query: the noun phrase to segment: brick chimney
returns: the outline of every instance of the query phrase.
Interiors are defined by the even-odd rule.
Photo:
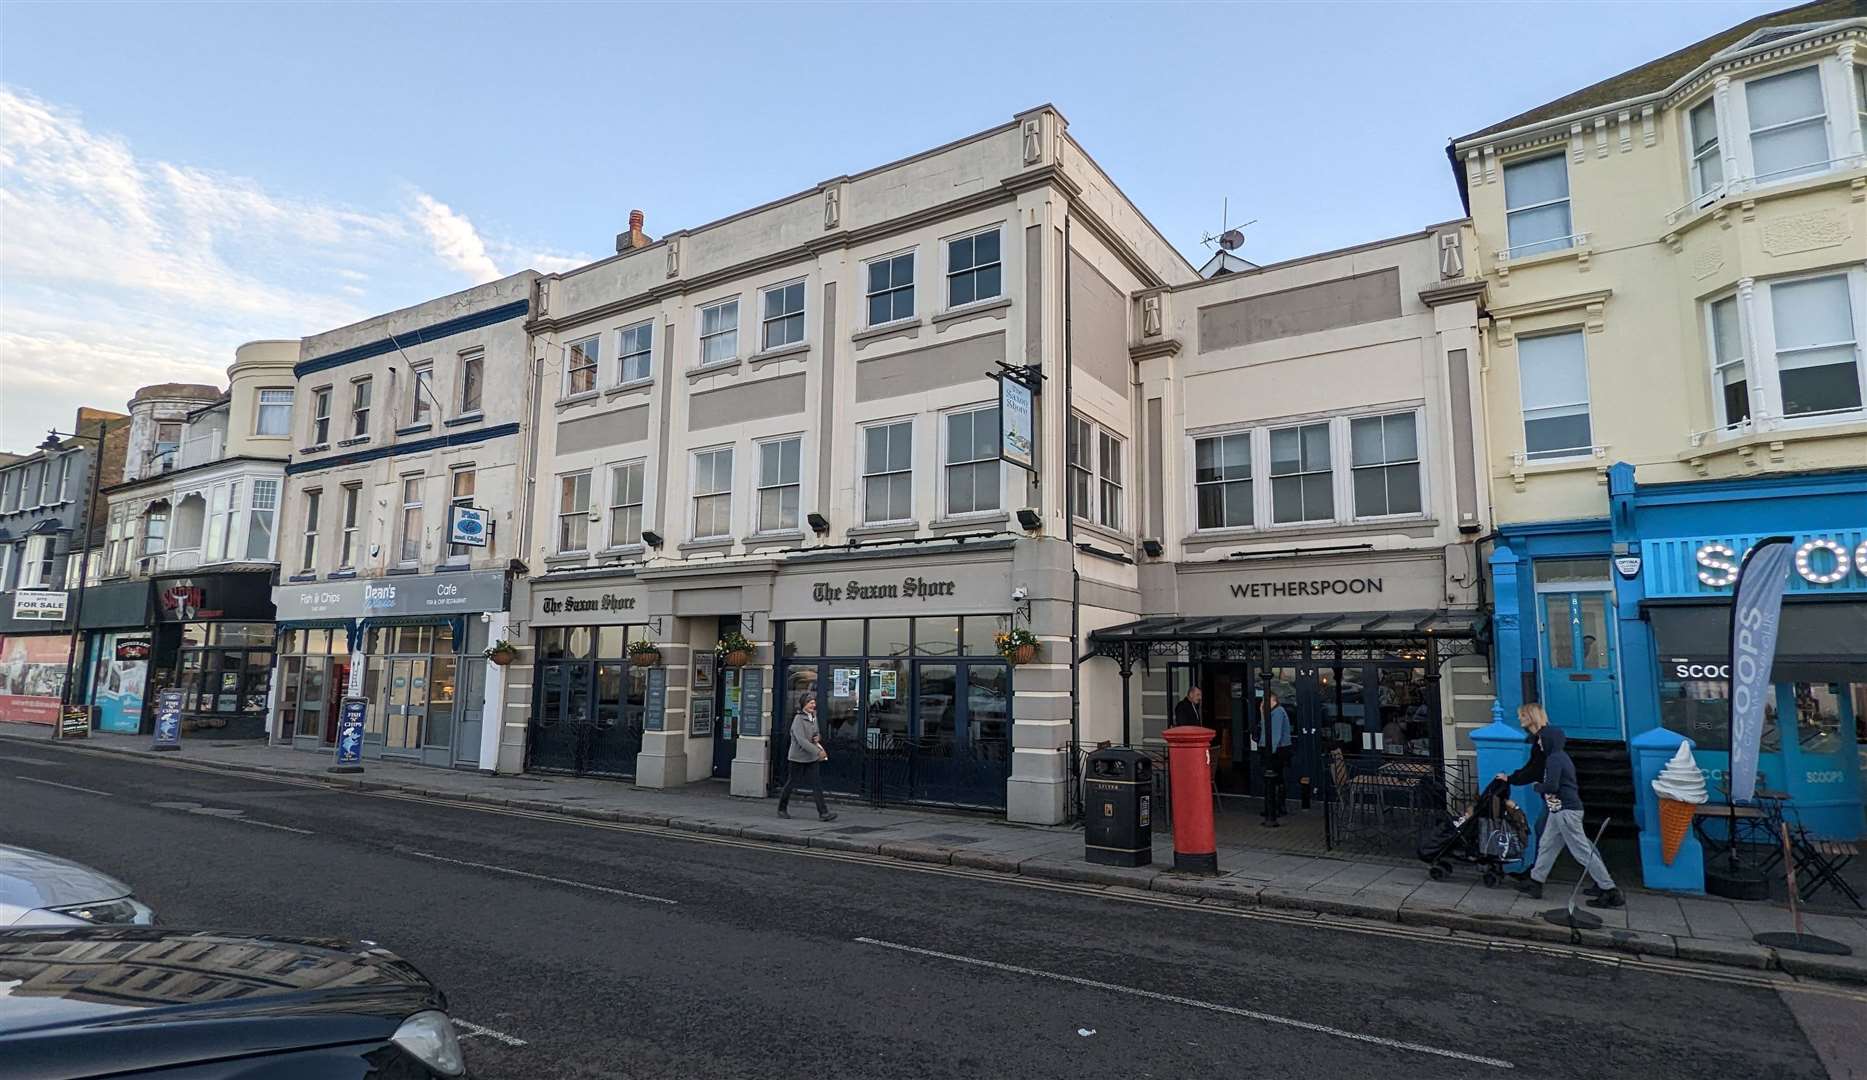
[[[624,233],[619,233],[616,238],[616,252],[620,253],[648,246],[653,241],[643,230],[645,216],[643,210],[635,209],[629,213],[629,230]]]

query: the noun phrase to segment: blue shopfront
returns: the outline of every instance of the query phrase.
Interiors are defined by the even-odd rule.
[[[1863,756],[1867,754],[1867,469],[1660,485],[1636,483],[1633,466],[1621,462],[1610,469],[1608,518],[1503,527],[1491,559],[1499,666],[1499,699],[1509,716],[1523,700],[1539,700],[1571,739],[1617,745],[1660,727],[1690,738],[1716,798],[1728,771],[1729,610],[1738,568],[1749,545],[1769,535],[1789,535],[1796,545],[1773,671],[1774,693],[1766,705],[1759,788],[1784,794],[1796,818],[1815,835],[1850,840],[1863,834]]]

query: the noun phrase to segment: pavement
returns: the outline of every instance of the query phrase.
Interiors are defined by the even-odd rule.
[[[1203,899],[1135,887],[988,871],[881,854],[881,845],[932,848],[931,828],[1018,849],[1010,837],[1028,831],[967,819],[848,810],[835,825],[887,829],[914,838],[845,851],[808,842],[771,842],[726,828],[740,803],[693,793],[664,796],[611,785],[610,799],[660,805],[650,824],[529,809],[541,789],[571,797],[585,785],[512,780],[490,789],[527,807],[456,800],[389,788],[355,789],[287,768],[274,774],[224,768],[235,749],[195,745],[162,759],[40,741],[0,741],[0,840],[64,854],[128,881],[169,925],[369,938],[414,961],[447,992],[475,1076],[482,1079],[1379,1076],[1386,1080],[1492,1077],[1861,1077],[1867,992],[1777,971],[1744,970],[1258,904]],[[866,834],[805,829],[807,840],[868,843]],[[477,778],[422,772],[431,787]],[[1062,855],[1028,857],[1020,868],[1068,861]],[[385,783],[389,767],[370,767],[370,783]]]
[[[245,742],[185,739],[182,752],[156,754],[145,737],[94,733],[80,748],[249,773],[300,778],[340,788],[399,791],[433,798],[579,818],[966,868],[1022,877],[1130,889],[1240,906],[1309,913],[1543,942],[1867,984],[1867,915],[1804,913],[1804,931],[1847,944],[1855,955],[1834,957],[1758,945],[1754,934],[1794,929],[1786,906],[1649,892],[1624,885],[1626,908],[1590,911],[1604,920],[1601,930],[1575,932],[1544,920],[1541,914],[1566,902],[1569,888],[1552,880],[1542,900],[1529,900],[1510,887],[1487,888],[1472,867],[1459,867],[1451,881],[1432,881],[1423,864],[1401,865],[1220,844],[1217,877],[1174,873],[1171,837],[1155,834],[1153,866],[1121,869],[1086,862],[1081,829],[1019,825],[983,816],[838,803],[836,822],[819,823],[808,802],[794,803],[791,820],[775,818],[775,800],[733,798],[722,783],[706,782],[670,790],[641,788],[617,781],[529,775],[508,776],[372,761],[361,776],[331,775],[327,755]],[[48,728],[0,723],[0,739],[50,743]]]

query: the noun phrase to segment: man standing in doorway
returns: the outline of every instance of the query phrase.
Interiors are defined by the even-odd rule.
[[[1204,726],[1204,717],[1202,705],[1203,695],[1202,690],[1197,686],[1193,686],[1175,706],[1173,716],[1174,726]]]
[[[815,692],[807,692],[800,702],[800,708],[790,727],[789,750],[787,756],[789,767],[785,784],[781,791],[777,813],[780,818],[789,818],[788,803],[794,789],[809,783],[812,789],[820,820],[826,822],[835,820],[837,815],[827,810],[821,779],[821,764],[829,756],[822,746],[816,715],[817,702]]]
[[[1265,700],[1264,740],[1265,782],[1263,824],[1269,827],[1280,827],[1279,819],[1285,812],[1286,787],[1284,778],[1291,752],[1291,737],[1290,720],[1276,692],[1267,692]]]

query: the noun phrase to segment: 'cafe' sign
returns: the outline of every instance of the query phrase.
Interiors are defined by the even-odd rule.
[[[1842,543],[1828,536],[1804,537],[1796,546],[1793,564],[1795,573],[1802,581],[1815,586],[1840,586],[1867,589],[1867,540],[1862,540],[1851,550]],[[1709,588],[1724,588],[1736,584],[1742,562],[1740,551],[1719,540],[1698,544],[1695,554],[1698,581]]]

